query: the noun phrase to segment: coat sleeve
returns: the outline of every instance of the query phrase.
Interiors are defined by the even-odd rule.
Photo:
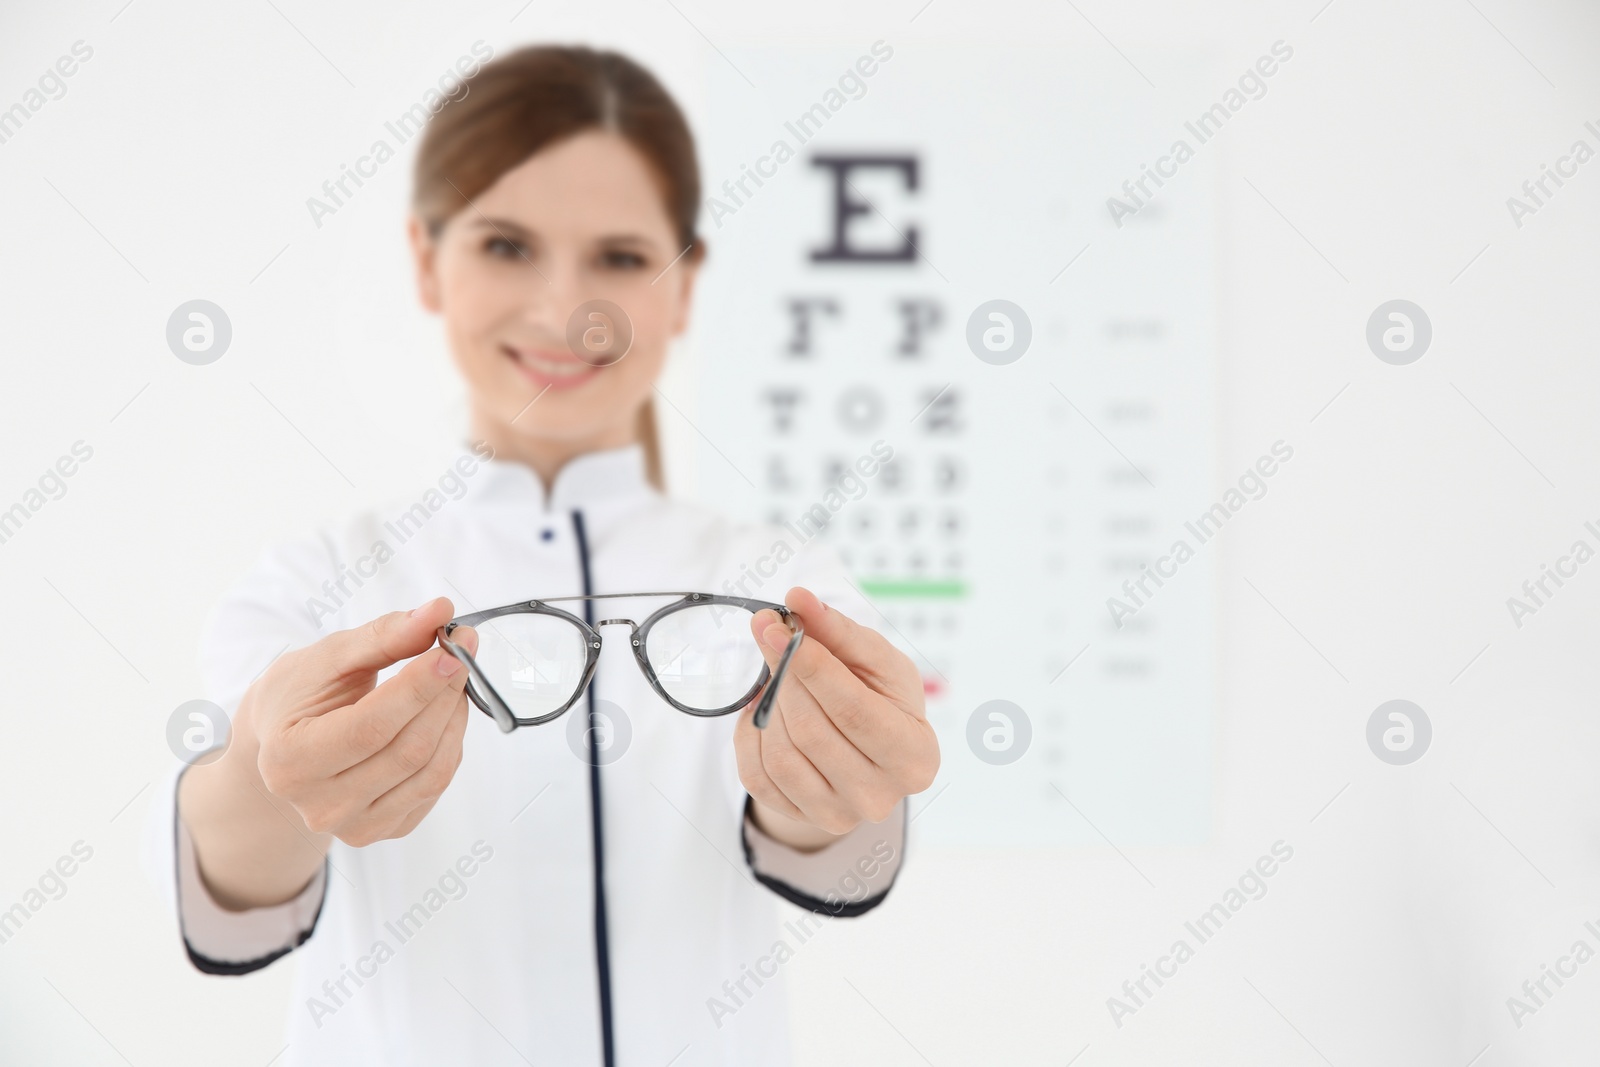
[[[838,917],[856,917],[882,904],[903,866],[909,827],[909,802],[904,799],[882,823],[865,822],[817,851],[801,852],[765,834],[754,821],[752,799],[741,789],[743,808],[740,833],[744,858],[757,881],[790,903],[817,913]],[[800,585],[811,590],[833,610],[839,610],[852,620],[882,631],[886,622],[850,579],[836,553],[824,543],[813,542],[803,547],[793,560],[761,594],[762,598],[780,602],[791,586]]]
[[[328,603],[322,582],[337,576],[338,567],[331,540],[324,534],[267,549],[225,594],[205,622],[199,657],[206,698],[220,706],[231,720],[245,692],[260,673],[283,652],[312,643],[330,630],[323,609]],[[192,840],[177,808],[177,789],[187,765],[180,762],[165,779],[145,827],[144,854],[146,870],[177,919],[179,934],[190,962],[207,974],[240,975],[262,968],[306,941],[313,932],[329,886],[327,862],[296,898],[275,906],[236,911],[223,909],[208,892]]]

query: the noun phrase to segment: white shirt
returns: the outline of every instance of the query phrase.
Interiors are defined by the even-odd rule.
[[[153,811],[149,839],[193,963],[211,973],[248,973],[291,951],[297,965],[285,1065],[616,1064],[625,1067],[788,1064],[787,1003],[783,965],[821,925],[867,911],[885,898],[905,849],[906,804],[814,853],[800,853],[763,834],[749,819],[731,738],[737,715],[706,719],[678,713],[649,689],[618,627],[606,627],[593,698],[622,709],[628,738],[618,723],[596,770],[586,756],[587,700],[550,724],[502,734],[487,715],[472,707],[460,769],[430,814],[408,836],[355,849],[335,840],[324,868],[297,899],[276,907],[227,913],[208,896],[175,803],[178,767]],[[208,624],[200,657],[209,697],[232,714],[247,687],[278,654],[389,612],[448,595],[458,613],[585,591],[574,511],[582,515],[592,593],[672,590],[729,593],[777,602],[797,583],[862,623],[875,619],[831,552],[796,527],[741,527],[698,507],[666,499],[648,484],[639,445],[580,456],[561,470],[548,496],[529,467],[465,452],[435,486],[270,550],[222,600]],[[606,946],[598,938],[593,791],[599,785]],[[598,600],[594,618],[644,617],[670,601]],[[811,910],[780,925],[778,895]],[[614,1058],[603,1056],[603,1007],[608,1001]]]

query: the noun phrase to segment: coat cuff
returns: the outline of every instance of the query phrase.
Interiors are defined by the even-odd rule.
[[[214,900],[202,877],[192,839],[174,803],[173,809],[178,921],[188,957],[195,967],[206,974],[237,976],[259,970],[305,942],[313,932],[324,902],[328,877],[327,860],[299,895],[282,904],[239,911],[226,910]]]
[[[877,823],[865,822],[817,851],[803,853],[766,834],[755,822],[752,797],[746,796],[740,836],[747,864],[758,881],[789,902],[814,912],[839,917],[854,917],[873,909],[885,899],[897,876],[904,859],[908,819],[908,802],[903,800],[886,820]]]

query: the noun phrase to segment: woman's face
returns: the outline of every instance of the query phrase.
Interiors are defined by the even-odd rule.
[[[510,449],[564,455],[633,441],[636,415],[660,373],[670,340],[685,328],[697,255],[678,257],[682,250],[649,163],[626,140],[609,132],[589,131],[551,145],[508,172],[450,219],[434,240],[414,218],[411,233],[422,303],[443,317],[453,357],[468,386],[477,434]],[[612,364],[588,351],[581,359],[568,344],[569,326],[580,307],[600,299],[623,310],[633,335],[625,356]],[[591,342],[603,342],[617,323],[579,316]]]

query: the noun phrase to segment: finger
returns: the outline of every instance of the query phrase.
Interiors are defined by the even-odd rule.
[[[795,744],[787,729],[786,723],[793,698],[780,695],[778,709],[760,735],[760,763],[772,784],[801,812],[804,820],[831,832],[842,833],[856,824],[844,799],[840,797],[827,778]]]
[[[406,815],[398,825],[389,829],[385,836],[387,838],[402,838],[410,834],[433,809],[440,798],[434,797],[416,808]]]
[[[734,741],[741,782],[752,798],[793,819],[804,820],[805,815],[773,782],[763,766],[761,756],[762,751],[761,742],[764,731],[756,729],[753,724],[753,716],[757,701],[753,701],[741,712],[735,727]],[[779,714],[774,708],[774,719]]]
[[[856,622],[843,613],[824,604],[814,593],[803,587],[795,587],[786,595],[785,604],[801,618],[807,637],[813,637],[869,685],[889,697],[910,689],[921,690],[921,675],[914,663],[877,630]],[[917,714],[922,712],[919,702],[914,702]]]
[[[895,792],[889,775],[846,738],[825,711],[805,689],[797,688],[779,698],[782,705],[781,728],[774,735],[774,740],[785,739],[802,753],[852,814],[879,822],[901,795]]]
[[[380,750],[329,779],[329,785],[342,796],[355,798],[355,807],[367,807],[432,763],[454,720],[456,710],[467,708],[467,697],[461,689],[452,685],[445,688],[399,730],[393,739]]]
[[[791,687],[777,698],[782,711],[781,727],[773,737],[785,736],[811,763],[853,815],[876,822],[886,818],[903,794],[897,791],[892,776],[854,745],[804,687]],[[739,729],[736,725],[736,745]]]
[[[807,631],[789,664],[787,678],[777,700],[783,701],[789,688],[798,683],[833,722],[844,736],[872,762],[881,766],[893,759],[898,744],[904,737],[905,715],[897,705],[892,705],[879,693],[871,689]],[[767,627],[760,635],[761,649],[770,670],[775,670],[781,654],[792,635],[786,626],[780,623]],[[762,613],[770,620],[776,614],[766,610]]]
[[[363,672],[376,672],[403,660],[422,655],[434,642],[437,628],[453,617],[453,606],[448,598],[438,597],[410,611],[398,611],[379,616],[360,626],[331,634],[314,645],[324,670],[343,676]]]
[[[463,740],[469,716],[466,697],[460,693],[449,711],[449,717],[433,755],[427,764],[382,795],[370,806],[368,816],[372,823],[385,837],[402,836],[415,826],[443,793],[453,779],[463,756]],[[418,808],[423,809],[420,816],[416,814]]]
[[[415,657],[394,675],[355,703],[321,716],[305,719],[294,725],[313,768],[329,776],[359,763],[390,745],[405,727],[446,690],[460,693],[466,685],[467,672],[459,660],[442,648],[432,648]],[[476,632],[470,627],[460,627],[451,637],[472,652],[477,650]]]

